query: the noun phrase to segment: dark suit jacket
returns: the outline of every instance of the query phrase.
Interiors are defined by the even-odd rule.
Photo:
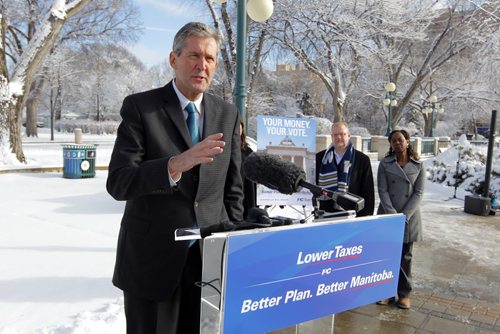
[[[256,207],[256,183],[247,178],[244,172],[243,167],[241,170],[241,174],[243,182],[244,201],[243,202],[244,212],[243,216],[245,220],[247,217],[248,211],[252,208]],[[254,151],[248,146],[241,150],[242,156],[242,165],[246,159]]]
[[[125,97],[121,111],[122,118],[109,167],[107,190],[116,200],[127,200],[120,229],[113,283],[123,290],[144,298],[160,301],[170,297],[179,281],[188,251],[188,241],[174,241],[174,230],[180,227],[191,227],[196,222],[201,227],[229,220],[238,221],[242,219],[242,183],[240,174],[241,160],[239,126],[239,116],[235,107],[214,96],[205,93],[202,101],[204,108],[204,122],[203,137],[220,132],[224,133],[225,146],[223,153],[215,157],[212,163],[204,164],[184,173],[176,188],[170,187],[167,163],[171,157],[188,149],[191,145],[189,133],[179,101],[171,83],[164,87]]]
[[[365,154],[355,149],[355,158],[354,163],[351,169],[351,173],[347,191],[349,192],[362,197],[365,199],[365,207],[357,213],[357,217],[364,216],[373,215],[375,200],[373,175],[369,157]],[[326,150],[316,153],[316,185],[318,182],[319,172],[322,159],[326,151]],[[334,201],[321,201],[320,209],[330,212],[339,211],[334,209]]]

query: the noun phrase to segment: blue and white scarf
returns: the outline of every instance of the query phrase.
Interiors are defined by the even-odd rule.
[[[334,191],[347,192],[348,190],[350,176],[355,157],[355,151],[350,141],[349,145],[344,153],[342,159],[337,166],[333,145],[330,145],[323,157],[319,172],[318,185],[328,190]]]

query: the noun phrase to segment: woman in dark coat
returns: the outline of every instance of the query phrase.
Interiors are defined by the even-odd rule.
[[[412,289],[412,278],[411,271],[413,242],[422,240],[422,227],[420,206],[424,191],[425,177],[425,169],[412,147],[409,134],[404,130],[393,130],[388,137],[390,148],[386,156],[379,164],[377,179],[380,203],[377,214],[388,214],[403,213],[406,217],[400,272],[398,284],[398,298],[397,306],[404,309],[410,309],[410,293]],[[384,305],[395,301],[395,297],[378,302],[378,304]]]

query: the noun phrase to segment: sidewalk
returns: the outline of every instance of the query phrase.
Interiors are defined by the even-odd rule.
[[[500,333],[500,305],[467,298],[417,290],[411,295],[412,307],[408,310],[401,310],[394,304],[384,306],[373,303],[365,306],[334,315],[334,330],[331,331],[332,317],[330,316],[295,326],[271,332],[271,334],[382,334],[423,333],[449,334],[476,333],[488,334],[493,333]]]
[[[373,304],[335,315],[335,334],[349,333],[380,333],[389,334],[414,333],[500,333],[500,305],[472,299],[417,290],[411,295],[412,306],[410,310],[401,310],[394,305],[384,306]]]

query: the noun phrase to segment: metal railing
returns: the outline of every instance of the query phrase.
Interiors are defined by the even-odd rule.
[[[434,154],[435,150],[434,149],[435,142],[434,138],[422,138],[421,143],[421,150],[420,154],[423,155],[430,155]]]
[[[362,137],[362,151],[365,152],[371,152],[371,137]]]
[[[417,154],[422,155],[434,155],[435,152],[440,152],[445,149],[458,143],[458,140],[451,140],[446,137],[442,137],[437,140],[433,137],[426,137],[421,139],[420,152],[416,152]],[[361,137],[362,147],[362,151],[366,153],[372,152],[372,137]],[[488,146],[488,140],[469,140],[470,143],[475,146]],[[495,138],[495,147],[500,147],[500,138]],[[415,149],[417,147],[416,142],[418,141],[414,138],[412,138],[411,142]],[[438,145],[437,149],[434,145]]]

